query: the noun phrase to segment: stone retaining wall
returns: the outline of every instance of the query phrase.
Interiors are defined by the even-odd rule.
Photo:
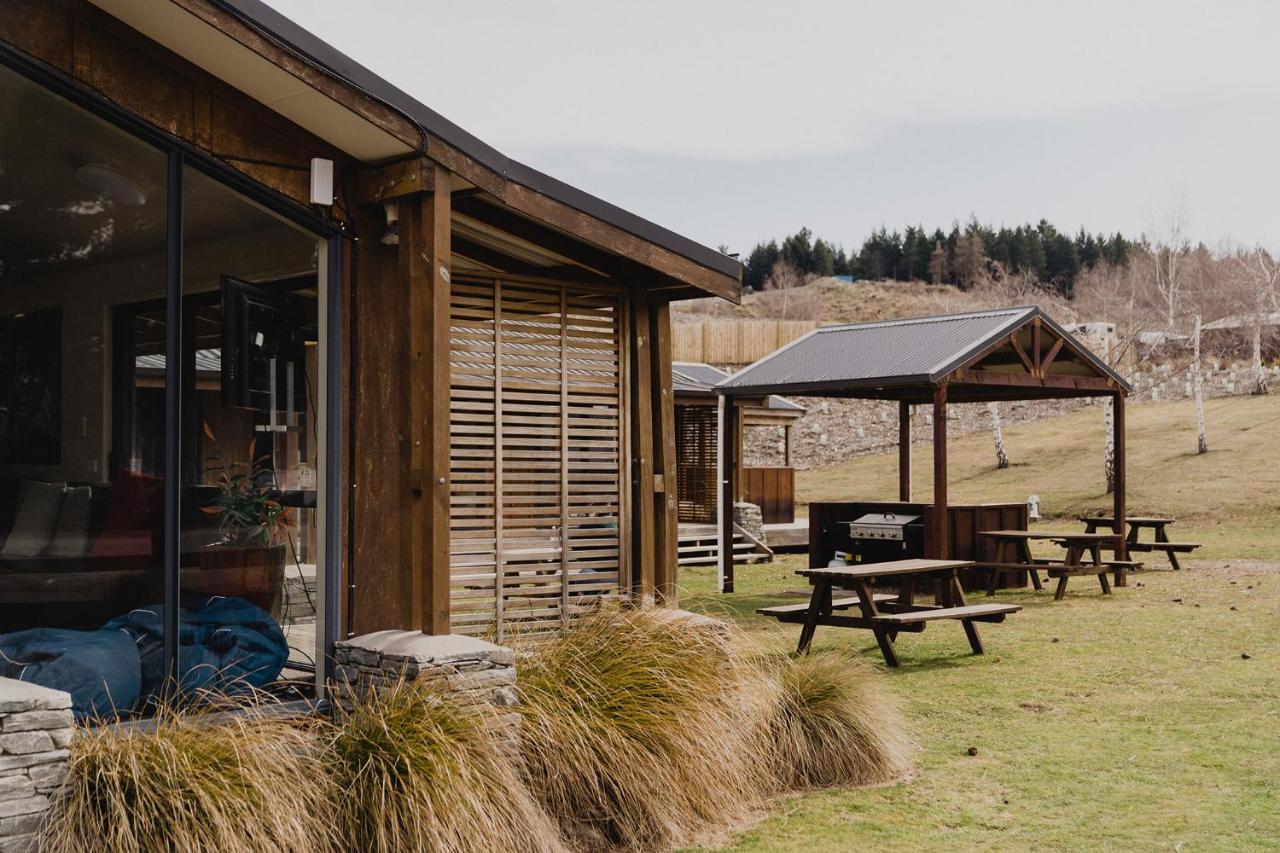
[[[66,777],[73,723],[70,694],[7,678],[0,678],[0,853],[24,853],[35,850],[35,834],[54,794]]]

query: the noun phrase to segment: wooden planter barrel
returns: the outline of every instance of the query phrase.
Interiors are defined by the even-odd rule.
[[[265,610],[278,620],[280,616],[284,575],[285,545],[279,544],[270,546],[250,545],[213,545],[183,556],[181,588],[184,595],[223,595],[240,597]]]

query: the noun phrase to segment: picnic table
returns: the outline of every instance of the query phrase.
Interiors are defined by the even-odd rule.
[[[1020,605],[992,604],[966,605],[958,572],[974,568],[973,561],[956,560],[905,559],[896,561],[799,570],[797,574],[810,579],[813,589],[809,604],[761,608],[758,613],[775,617],[785,623],[803,624],[797,650],[799,654],[806,654],[818,625],[867,629],[873,632],[887,665],[894,667],[901,665],[893,644],[899,632],[922,632],[928,622],[949,619],[961,621],[974,654],[985,653],[974,622],[1002,622],[1008,614],[1021,610]],[[939,581],[939,604],[917,604],[914,600],[916,585],[922,579]],[[875,579],[891,576],[901,579],[898,594],[873,593],[871,586]],[[836,599],[832,594],[833,588],[853,589],[855,596]],[[847,614],[856,605],[859,615]]]
[[[1054,600],[1062,600],[1070,577],[1096,575],[1104,594],[1111,594],[1111,588],[1106,576],[1107,571],[1115,571],[1117,585],[1123,585],[1124,573],[1133,566],[1127,561],[1101,559],[1101,549],[1109,543],[1115,543],[1119,537],[1113,533],[1048,532],[1006,529],[1008,530],[981,531],[978,535],[996,540],[998,549],[1005,550],[1014,542],[1017,563],[990,562],[978,563],[979,567],[992,569],[992,574],[988,586],[988,596],[995,594],[996,569],[1024,569],[1029,572],[1037,589],[1041,589],[1037,575],[1038,568],[1044,568],[1049,576],[1058,580]],[[1034,540],[1050,541],[1066,549],[1065,557],[1060,560],[1036,559],[1031,556],[1029,543]]]
[[[1175,522],[1174,518],[1139,516],[1126,516],[1125,521],[1129,527],[1125,542],[1128,551],[1149,553],[1157,550],[1165,552],[1174,570],[1181,570],[1177,553],[1189,553],[1200,547],[1200,543],[1174,542],[1169,539],[1167,527]],[[1087,532],[1095,532],[1099,527],[1114,528],[1114,517],[1102,516],[1082,516],[1078,519],[1085,524]],[[1144,527],[1154,530],[1154,541],[1141,541],[1140,532]]]

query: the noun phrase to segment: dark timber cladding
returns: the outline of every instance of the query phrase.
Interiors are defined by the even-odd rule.
[[[1129,387],[1125,380],[1038,308],[1031,306],[960,314],[819,328],[718,384],[716,392],[729,399],[757,399],[779,395],[899,400],[899,501],[911,498],[910,418],[912,405],[930,405],[933,423],[934,485],[930,558],[946,558],[948,549],[947,438],[947,408],[950,403],[985,402],[1066,397],[1109,397],[1114,407],[1115,477],[1114,510],[1116,532],[1124,531],[1125,497],[1124,403]],[[726,455],[724,495],[736,494],[735,471]],[[732,589],[733,562],[721,559],[725,589]],[[1117,558],[1126,559],[1122,541]]]

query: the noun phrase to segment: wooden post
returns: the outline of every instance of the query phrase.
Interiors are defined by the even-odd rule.
[[[784,425],[784,467],[791,467],[792,463],[792,424],[788,423]]]
[[[909,401],[899,401],[899,500],[903,502],[909,502],[912,496],[911,445],[911,407]]]
[[[401,523],[408,532],[407,564],[412,595],[410,610],[412,626],[429,634],[446,634],[450,632],[449,569],[449,492],[450,306],[451,174],[436,163],[432,177],[433,192],[404,197],[401,202],[400,272],[408,293],[408,361],[407,380],[409,423],[407,434],[409,465],[408,515]]]
[[[721,526],[719,538],[719,555],[722,582],[721,591],[730,593],[734,591],[733,531],[734,523],[734,506],[740,487],[739,451],[737,446],[740,435],[740,410],[733,398],[724,396],[723,425],[720,436],[722,477],[719,520]]]
[[[660,476],[662,488],[654,494],[655,515],[654,572],[654,590],[660,602],[676,604],[678,580],[677,548],[678,543],[677,488],[674,409],[672,382],[672,331],[668,300],[656,299],[650,308],[651,348],[653,365],[654,455],[653,465],[655,484]]]
[[[944,381],[935,387],[933,405],[934,492],[933,499],[934,526],[934,558],[946,559],[949,553],[948,530],[947,461],[947,387]]]
[[[631,347],[631,388],[630,411],[632,468],[632,511],[631,516],[632,566],[631,591],[637,601],[652,602],[654,595],[655,566],[654,481],[654,423],[652,403],[653,363],[650,351],[650,308],[648,299],[639,294],[631,299],[630,329]]]
[[[1116,558],[1120,560],[1128,560],[1126,540],[1126,461],[1125,438],[1125,395],[1123,391],[1117,391],[1113,398],[1113,432],[1115,475],[1113,497],[1113,530],[1120,538],[1116,551]]]

